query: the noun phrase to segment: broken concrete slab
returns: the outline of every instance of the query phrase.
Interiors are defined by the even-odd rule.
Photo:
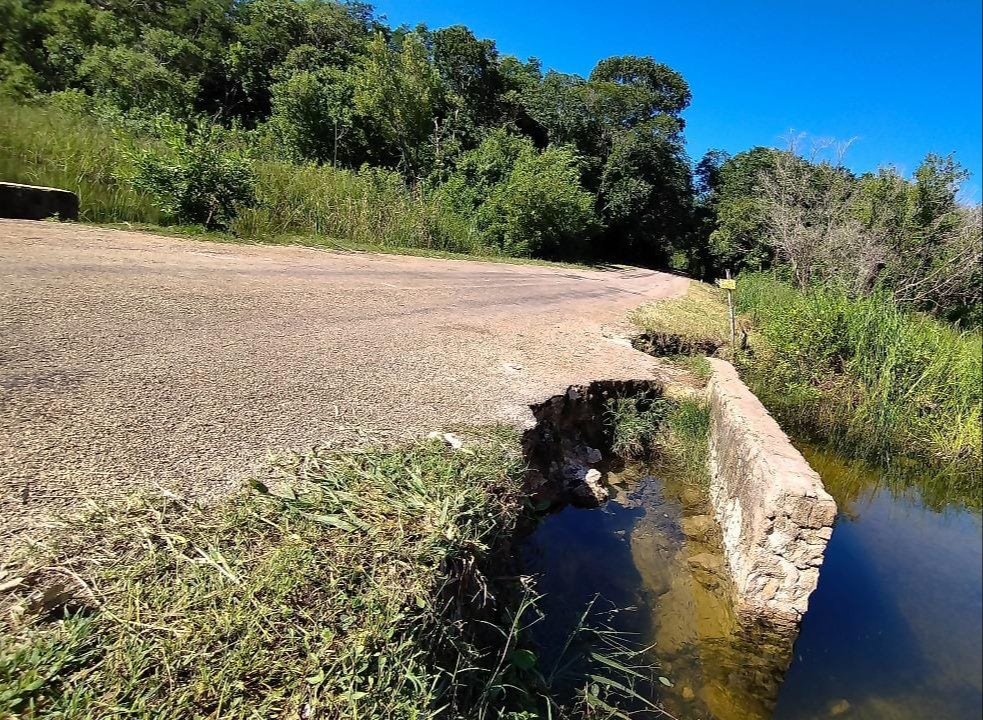
[[[39,220],[55,217],[64,220],[76,220],[79,214],[79,203],[77,195],[73,192],[61,189],[4,182],[0,182],[0,217],[16,219]]]

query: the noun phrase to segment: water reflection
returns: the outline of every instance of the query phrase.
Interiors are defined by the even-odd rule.
[[[721,720],[753,720],[770,717],[782,676],[790,660],[792,638],[777,635],[764,628],[742,626],[735,617],[720,541],[705,493],[696,485],[670,476],[660,477],[650,468],[630,467],[622,473],[608,477],[617,491],[601,510],[567,508],[544,519],[525,545],[523,556],[527,571],[540,575],[538,588],[546,594],[542,602],[546,618],[535,634],[548,662],[595,594],[624,611],[604,620],[612,628],[632,634],[639,645],[650,646],[649,659],[671,686],[657,685],[662,705],[679,718],[717,718]]]
[[[983,532],[979,512],[966,507],[960,487],[931,480],[906,486],[896,476],[807,446],[802,450],[840,506],[840,515],[792,657],[789,640],[741,626],[734,616],[716,528],[705,497],[697,487],[651,468],[631,468],[610,478],[617,483],[614,498],[599,510],[566,509],[545,518],[526,542],[523,553],[527,571],[538,574],[546,620],[536,631],[548,663],[550,648],[560,647],[595,594],[606,600],[597,607],[622,610],[602,620],[616,629],[632,633],[639,645],[651,645],[650,658],[672,687],[653,686],[660,701],[679,720],[729,720],[846,718],[860,720],[962,720],[983,717]],[[945,494],[945,487],[956,487],[957,494]]]
[[[959,496],[932,493],[927,507],[920,492],[900,485],[878,470],[808,446],[802,449],[840,506],[840,515],[826,554],[818,588],[811,600],[795,650],[795,658],[782,687],[775,718],[796,719],[836,717],[896,720],[980,718],[983,693],[983,619],[983,538],[979,515],[960,506]]]

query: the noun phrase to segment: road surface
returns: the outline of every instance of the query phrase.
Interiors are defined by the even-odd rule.
[[[208,500],[225,494],[275,449],[397,440],[458,424],[529,421],[528,405],[562,391],[570,384],[596,379],[652,377],[654,362],[616,337],[627,311],[652,299],[685,292],[686,279],[644,269],[600,271],[327,251],[298,247],[221,244],[64,224],[0,220],[0,518],[0,549],[13,538],[44,529],[49,517],[80,509],[86,499],[114,499],[138,488],[160,486]]]

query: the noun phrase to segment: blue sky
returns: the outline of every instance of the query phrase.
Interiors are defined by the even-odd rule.
[[[691,1],[613,2],[502,0],[484,3],[449,0],[382,0],[374,4],[391,25],[425,23],[433,28],[466,23],[478,36],[494,39],[502,53],[538,57],[546,68],[587,75],[598,60],[616,54],[650,55],[680,71],[690,84],[694,101],[686,113],[688,149],[694,159],[713,146],[735,152],[756,145],[777,145],[790,129],[838,139],[855,138],[845,162],[859,172],[892,163],[908,174],[927,152],[952,153],[974,174],[965,189],[975,201],[981,200],[981,89],[983,85],[980,0],[961,1],[861,0],[814,3],[793,0],[782,2]]]

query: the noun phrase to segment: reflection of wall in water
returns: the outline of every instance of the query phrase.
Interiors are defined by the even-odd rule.
[[[665,689],[664,700],[667,708],[683,717],[710,715],[721,720],[751,720],[769,717],[776,701],[782,677],[789,664],[794,637],[787,629],[780,632],[739,621],[734,611],[733,597],[719,536],[705,492],[693,484],[672,477],[663,482],[651,477],[641,479],[633,491],[619,493],[616,500],[626,505],[643,507],[646,512],[636,523],[631,535],[631,554],[642,581],[650,611],[654,662],[674,687]]]

